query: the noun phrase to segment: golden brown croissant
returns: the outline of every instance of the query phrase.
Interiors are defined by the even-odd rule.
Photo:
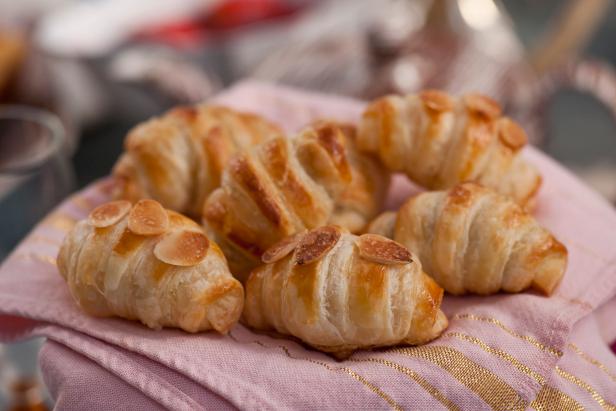
[[[198,224],[180,214],[167,210],[153,200],[141,200],[134,206],[123,200],[104,204],[93,210],[88,219],[79,222],[66,237],[58,254],[58,269],[68,284],[71,293],[83,310],[95,316],[117,316],[132,320],[137,319],[151,328],[178,327],[190,332],[213,329],[225,334],[237,321],[242,311],[244,293],[241,285],[230,273],[222,252],[214,242],[209,241]]]
[[[336,226],[323,226],[308,232],[294,235],[271,247],[263,256],[264,265],[253,270],[246,284],[246,301],[242,319],[251,328],[294,336],[319,350],[331,353],[340,358],[348,357],[353,350],[402,344],[421,344],[438,337],[447,326],[447,319],[440,308],[443,290],[422,271],[420,262],[405,248],[396,242],[375,234],[353,235]]]
[[[520,126],[509,118],[501,116],[501,109],[496,102],[482,95],[471,94],[455,99],[440,91],[429,90],[416,95],[399,96],[393,95],[381,98],[371,103],[364,113],[359,130],[358,145],[361,150],[377,154],[390,170],[403,172],[414,181],[428,189],[446,189],[465,181],[475,181],[493,189],[513,199],[520,205],[530,208],[541,183],[541,178],[537,170],[521,158],[520,150],[527,142],[526,134]]]
[[[377,161],[366,155],[357,154],[354,147],[354,128],[329,122],[322,122],[307,128],[293,138],[278,137],[267,141],[231,160],[223,175],[221,187],[213,192],[207,200],[204,209],[204,224],[222,248],[229,261],[231,271],[243,281],[250,270],[259,264],[261,255],[271,245],[292,234],[329,223],[339,224],[353,231],[361,230],[379,212],[388,183],[388,175]]]
[[[474,183],[462,183],[447,191],[425,192],[409,199],[397,212],[387,212],[378,217],[367,230],[396,240],[418,255],[426,272],[447,291],[453,294],[475,293],[480,294],[491,294],[499,291],[516,292],[532,287],[546,294],[551,294],[563,276],[567,263],[567,249],[548,231],[540,226],[535,219],[513,202],[491,190]]]
[[[239,112],[223,107],[203,105],[199,106],[177,108],[160,117],[152,119],[139,125],[129,132],[125,141],[125,151],[114,168],[113,173],[119,183],[116,197],[134,202],[142,198],[151,198],[161,202],[163,206],[176,211],[196,216],[200,215],[205,200],[211,191],[219,186],[221,173],[228,160],[236,153],[282,133],[279,128],[261,117],[251,114]]]

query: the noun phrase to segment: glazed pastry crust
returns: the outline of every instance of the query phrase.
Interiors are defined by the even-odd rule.
[[[501,108],[496,102],[483,95],[469,94],[457,99],[440,91],[428,90],[415,95],[403,96],[391,95],[376,100],[369,105],[363,115],[359,129],[358,145],[361,150],[377,154],[390,170],[403,172],[412,180],[429,189],[447,189],[465,181],[474,181],[491,188],[511,198],[523,207],[532,208],[536,194],[541,184],[541,178],[537,170],[521,158],[520,151],[527,143],[527,137],[523,129],[514,121],[501,115]]]
[[[231,160],[223,174],[221,187],[213,192],[206,202],[203,213],[205,226],[213,238],[220,244],[228,259],[232,272],[243,281],[251,269],[257,266],[264,251],[273,244],[290,235],[330,223],[340,224],[352,231],[360,231],[379,212],[389,181],[388,173],[372,157],[357,153],[354,145],[355,131],[353,127],[331,122],[320,122],[305,129],[293,138],[278,137],[271,139]]]
[[[237,322],[242,311],[244,294],[241,284],[230,274],[225,258],[218,246],[207,238],[198,224],[174,211],[166,210],[154,200],[142,200],[133,206],[127,201],[116,201],[97,207],[88,218],[80,222],[65,238],[58,255],[58,269],[67,282],[73,298],[83,310],[94,316],[116,316],[132,320],[139,320],[150,328],[177,327],[189,332],[195,332],[214,329],[224,334]]]
[[[224,107],[208,105],[175,108],[161,117],[152,119],[135,127],[128,134],[125,141],[125,151],[112,171],[117,181],[115,197],[135,202],[142,198],[151,198],[157,200],[164,206],[175,211],[195,216],[199,215],[208,194],[219,186],[222,170],[233,155],[277,135],[281,135],[282,131],[275,125],[257,115],[235,111]]]
[[[373,221],[368,231],[393,238],[417,254],[428,274],[449,293],[456,294],[476,293],[486,295],[500,291],[519,292],[530,287],[550,296],[563,277],[567,264],[567,249],[547,230],[541,227],[534,218],[513,202],[491,190],[474,183],[462,183],[447,191],[426,192],[410,198],[397,213],[389,212],[383,214]]]
[[[353,350],[404,344],[421,344],[438,337],[447,326],[447,319],[440,309],[443,290],[431,279],[423,273],[419,260],[400,245],[381,236],[369,234],[356,236],[336,226],[324,226],[303,234],[296,235],[272,247],[264,256],[268,263],[253,270],[246,284],[246,301],[242,320],[253,329],[294,336],[316,349],[344,358],[351,354]]]

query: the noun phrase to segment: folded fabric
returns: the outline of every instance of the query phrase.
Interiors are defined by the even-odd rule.
[[[529,293],[483,297],[445,297],[443,307],[451,325],[441,338],[426,346],[357,353],[342,363],[291,341],[255,334],[239,324],[226,337],[211,333],[192,335],[176,330],[153,331],[137,323],[111,318],[100,319],[87,316],[75,305],[54,263],[61,239],[75,221],[86,216],[91,209],[109,198],[110,180],[100,181],[70,198],[36,227],[0,267],[0,326],[0,340],[10,340],[42,334],[55,342],[44,347],[41,358],[46,380],[62,407],[69,409],[97,408],[108,391],[107,408],[118,408],[130,403],[132,408],[145,408],[154,403],[166,408],[179,409],[236,407],[250,409],[373,409],[524,409],[530,406],[539,409],[616,409],[616,367],[597,331],[596,317],[588,315],[616,294],[616,212],[605,201],[554,162],[534,149],[527,149],[524,156],[539,168],[544,178],[535,217],[569,248],[569,266],[563,281],[551,298]],[[361,102],[254,83],[243,83],[218,97],[216,102],[262,114],[291,132],[319,117],[356,121],[363,106]],[[395,176],[389,195],[388,207],[394,209],[416,189],[403,176]],[[68,389],[73,378],[77,389]],[[63,366],[53,354],[67,362]]]

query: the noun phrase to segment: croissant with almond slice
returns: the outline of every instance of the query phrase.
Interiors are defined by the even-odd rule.
[[[241,285],[230,273],[224,256],[216,244],[208,239],[198,224],[175,212],[165,209],[154,200],[142,200],[133,206],[127,201],[110,202],[95,208],[86,220],[80,221],[64,239],[57,260],[59,271],[67,282],[72,295],[80,307],[89,314],[97,316],[116,316],[141,322],[152,328],[177,327],[189,332],[195,332],[213,329],[225,334],[238,320],[242,312],[244,292]]]
[[[359,128],[358,145],[360,149],[378,155],[390,170],[404,172],[410,179],[429,189],[447,189],[463,181],[474,181],[491,188],[511,198],[523,207],[532,208],[536,194],[541,184],[541,178],[537,170],[521,158],[520,151],[527,143],[526,133],[517,123],[506,117],[502,117],[500,106],[488,97],[477,94],[469,94],[459,98],[453,98],[441,91],[429,90],[416,95],[397,96],[391,95],[376,100],[369,105],[363,115]]]
[[[447,319],[440,309],[443,291],[431,278],[424,274],[419,261],[402,245],[378,235],[370,234],[356,236],[337,226],[325,226],[284,239],[263,254],[264,265],[253,270],[246,283],[246,300],[242,318],[244,323],[254,329],[295,336],[316,349],[330,353],[341,359],[349,356],[354,350],[405,344],[423,344],[439,336],[447,326]]]
[[[427,273],[448,292],[454,294],[474,293],[479,294],[491,294],[499,291],[516,292],[532,287],[548,295],[552,293],[564,275],[567,264],[567,249],[547,230],[541,227],[533,217],[524,211],[516,204],[498,193],[474,183],[462,183],[447,191],[426,192],[410,198],[397,212],[386,212],[373,221],[368,230],[396,240],[418,255]]]
[[[143,198],[151,198],[160,202],[164,207],[193,216],[199,216],[205,200],[211,191],[219,186],[222,171],[231,157],[237,153],[282,133],[277,126],[257,115],[240,112],[224,107],[205,105],[190,107],[182,107],[174,109],[164,115],[141,124],[130,131],[125,140],[125,152],[112,170],[117,182],[116,198],[134,202]]]
[[[278,137],[269,140],[231,160],[223,174],[221,187],[213,192],[207,200],[203,211],[204,223],[210,234],[220,245],[228,259],[232,272],[243,281],[251,269],[259,265],[262,253],[269,247],[287,236],[330,223],[341,225],[352,231],[362,230],[380,210],[388,184],[389,176],[382,166],[368,155],[357,153],[354,145],[355,131],[354,127],[330,122],[321,122],[308,127],[292,138]]]

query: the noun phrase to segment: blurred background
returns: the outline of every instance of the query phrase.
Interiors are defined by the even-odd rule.
[[[175,105],[203,101],[239,79],[256,79],[366,99],[392,92],[405,93],[428,87],[445,89],[451,92],[480,91],[497,99],[509,114],[523,123],[533,144],[554,157],[616,205],[616,6],[609,0],[103,0],[0,0],[0,261],[46,213],[71,192],[108,173],[120,152],[128,128]],[[36,358],[40,340],[0,347],[0,409],[44,409],[54,407],[37,375]]]

